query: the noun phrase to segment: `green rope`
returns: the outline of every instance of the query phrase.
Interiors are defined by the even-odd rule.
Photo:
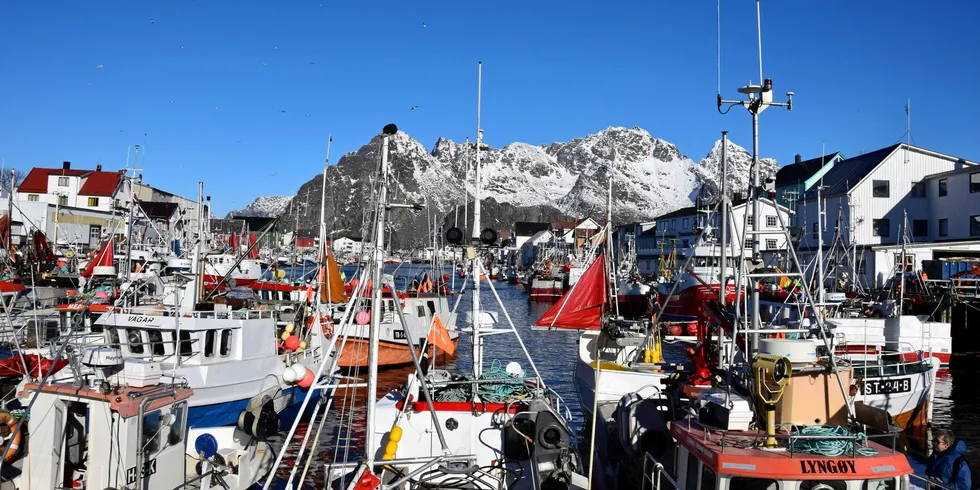
[[[865,433],[859,432],[852,434],[846,429],[840,426],[834,427],[812,426],[800,426],[790,425],[789,434],[808,436],[823,436],[823,439],[804,439],[790,438],[790,449],[796,452],[811,453],[831,457],[835,457],[847,454],[854,453],[864,456],[875,456],[879,450],[866,446],[868,438]],[[854,436],[856,440],[839,438]],[[864,442],[856,445],[856,441]]]
[[[494,360],[489,368],[479,377],[478,388],[478,395],[482,401],[490,403],[509,403],[519,401],[531,396],[531,389],[521,380],[522,376],[511,376],[505,369],[501,368],[498,360]],[[472,384],[444,388],[435,394],[435,401],[456,402],[469,401],[473,399]],[[457,381],[472,381],[472,377],[460,376]]]

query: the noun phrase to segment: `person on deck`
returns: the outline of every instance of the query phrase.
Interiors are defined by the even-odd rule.
[[[966,445],[964,441],[955,439],[953,432],[947,429],[940,429],[935,431],[933,442],[933,453],[927,461],[926,475],[934,478],[950,488],[956,490],[970,490],[972,485],[972,477],[969,466],[963,458],[966,451]]]

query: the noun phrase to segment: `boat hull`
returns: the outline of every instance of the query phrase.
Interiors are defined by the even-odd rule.
[[[392,367],[408,365],[414,363],[411,354],[408,344],[384,341],[379,341],[378,367]],[[368,365],[368,343],[367,339],[349,337],[346,341],[337,365],[342,368],[364,367]],[[452,357],[446,351],[434,348],[431,344],[428,348],[428,355],[438,362],[443,362]],[[455,346],[458,342],[458,338],[451,340]]]

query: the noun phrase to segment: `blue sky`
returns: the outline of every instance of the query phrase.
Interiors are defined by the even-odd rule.
[[[484,61],[483,122],[486,142],[497,147],[517,140],[540,145],[582,136],[610,126],[641,126],[696,160],[704,156],[724,128],[739,145],[751,147],[750,117],[739,108],[722,117],[717,111],[716,2],[711,0],[426,2],[298,0],[288,2],[172,1],[5,1],[0,8],[0,155],[9,167],[56,166],[68,159],[78,168],[122,169],[130,144],[143,144],[145,182],[193,198],[202,179],[219,213],[244,206],[258,195],[290,195],[321,170],[328,132],[334,135],[332,161],[364,144],[390,121],[429,147],[441,136],[460,141],[475,134],[476,61]],[[779,1],[767,0],[762,3],[764,71],[778,93],[796,92],[793,112],[772,108],[761,116],[761,154],[786,163],[797,153],[817,157],[822,146],[851,155],[896,143],[906,132],[905,101],[912,98],[912,137],[919,146],[980,161],[980,39],[980,1]],[[754,0],[722,0],[722,93],[734,99],[737,86],[758,80]]]

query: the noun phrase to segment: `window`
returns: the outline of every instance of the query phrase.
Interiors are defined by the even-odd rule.
[[[165,355],[165,348],[161,331],[157,330],[148,330],[147,333],[150,350],[154,355],[158,355],[160,356]]]
[[[805,480],[800,483],[799,490],[811,490],[820,489],[822,490],[829,486],[833,490],[847,490],[847,482],[843,480],[828,480],[824,481],[816,480]]]
[[[980,192],[980,172],[974,172],[970,174],[970,182],[969,186],[970,193]]]
[[[942,218],[938,220],[938,232],[939,236],[943,237],[944,236],[948,236],[948,218]]]
[[[917,219],[912,221],[912,232],[913,236],[919,237],[923,237],[928,235],[928,220],[921,219]]]
[[[694,455],[693,453],[688,453],[686,472],[685,490],[697,490],[698,469],[699,463],[698,459]]]
[[[133,329],[126,329],[127,339],[127,343],[129,347],[130,352],[134,354],[144,354],[144,348],[139,330]]]
[[[204,357],[214,357],[215,339],[215,330],[208,330],[205,334],[205,342]]]
[[[192,344],[189,332],[185,331],[182,331],[178,333],[180,338],[179,353],[182,356],[189,356],[193,355]]]
[[[778,225],[777,216],[766,216],[766,226],[769,228],[776,228]]]
[[[427,301],[427,305],[428,309],[430,315],[434,316],[436,313],[435,301]]]
[[[99,204],[99,199],[96,197],[89,197],[88,200],[88,206],[91,207],[97,207]]]
[[[420,304],[416,306],[417,310],[417,317],[421,318],[426,316],[425,315],[425,309],[424,305]]]
[[[890,236],[890,219],[878,219],[872,221],[873,232],[873,236],[887,237]]]
[[[971,215],[970,218],[970,236],[980,236],[980,215]]]
[[[885,180],[873,180],[873,198],[887,198],[890,196],[889,181]]]
[[[682,229],[688,229],[689,227],[689,218],[683,218],[682,223]]]
[[[947,182],[948,182],[946,178],[943,178],[938,180],[938,196],[943,197],[947,196],[948,191],[947,190]]]
[[[814,239],[818,239],[818,223],[813,223],[812,226],[812,235]]]
[[[895,478],[889,478],[885,479],[881,479],[865,480],[862,487],[862,490],[894,490],[897,488]]]
[[[67,177],[59,177],[58,180],[58,186],[64,187],[69,185],[69,178]]]
[[[779,485],[776,480],[740,477],[732,477],[729,482],[728,490],[779,490]]]
[[[747,225],[749,226],[753,226],[754,224],[754,215],[748,215],[747,218]]]
[[[766,239],[766,249],[769,250],[775,250],[777,247],[777,240],[775,239]]]
[[[66,206],[68,205],[68,201],[67,196],[58,196],[58,205],[61,206]]]
[[[231,353],[232,343],[232,329],[223,329],[221,332],[220,346],[219,353],[220,356],[227,356]]]
[[[144,454],[151,454],[156,453],[160,446],[158,437],[161,427],[161,410],[156,410],[145,414],[143,419],[142,440],[141,446],[144,450]]]
[[[716,490],[716,476],[712,469],[707,465],[702,465],[701,480],[700,490]]]
[[[926,198],[926,183],[919,181],[921,182],[912,182],[911,195],[914,198]]]
[[[28,201],[35,202],[37,202],[39,199],[39,195],[37,194],[29,194],[28,197]]]
[[[171,413],[174,415],[173,421],[170,425],[170,432],[168,438],[168,446],[172,446],[180,444],[183,440],[185,414],[187,409],[187,402],[183,402],[175,406],[174,406]]]
[[[673,230],[676,229],[676,220],[674,219],[673,218],[670,222],[670,224],[669,229]]]
[[[754,245],[754,240],[750,239],[746,239],[745,242],[745,248],[752,248]]]

